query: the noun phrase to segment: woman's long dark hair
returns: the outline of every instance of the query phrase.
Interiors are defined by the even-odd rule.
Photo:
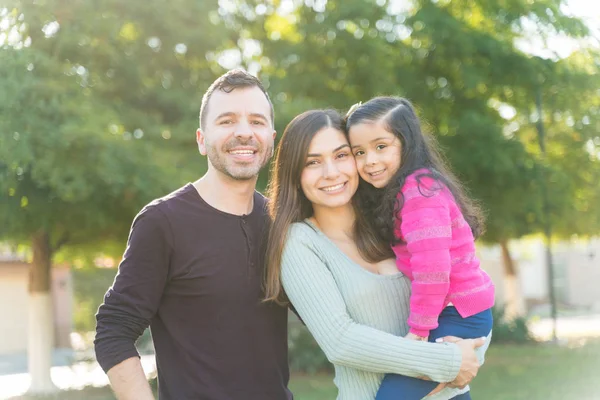
[[[357,195],[359,201],[363,208],[362,212],[371,218],[379,234],[391,243],[397,243],[401,241],[395,234],[395,219],[403,205],[403,196],[398,197],[407,177],[416,170],[428,169],[417,177],[420,192],[424,195],[430,195],[432,188],[422,187],[420,178],[429,177],[442,184],[436,189],[446,186],[453,195],[473,233],[475,239],[484,233],[484,218],[481,209],[476,202],[469,197],[464,187],[451,171],[441,153],[437,142],[433,137],[422,132],[420,122],[412,105],[407,99],[396,97],[376,97],[359,106],[346,117],[346,133],[356,124],[382,122],[388,131],[398,137],[401,142],[401,164],[399,169],[387,185],[381,189],[375,188],[361,179]]]
[[[269,200],[268,210],[272,221],[266,253],[265,300],[285,304],[287,300],[280,281],[282,255],[287,238],[287,233],[292,223],[300,222],[313,215],[312,204],[305,196],[300,186],[301,175],[305,165],[310,145],[316,134],[325,128],[333,128],[344,134],[343,121],[339,113],[334,110],[312,110],[295,117],[287,126],[277,147],[277,153],[272,167],[271,178],[267,192]],[[357,210],[358,204],[353,200],[356,217],[353,232],[353,237],[361,256],[370,262],[376,262],[393,257],[389,244],[377,235],[374,227],[364,215]]]

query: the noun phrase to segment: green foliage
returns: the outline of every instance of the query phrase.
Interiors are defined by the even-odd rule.
[[[134,2],[107,1],[100,4],[82,0],[66,3],[56,0],[33,2],[9,1],[6,19],[21,36],[20,42],[0,48],[0,115],[0,222],[3,227],[0,238],[18,242],[27,241],[33,232],[44,230],[49,234],[55,252],[60,246],[99,246],[116,238],[122,243],[135,213],[151,199],[165,194],[199,175],[207,165],[198,154],[194,140],[200,96],[221,69],[206,56],[227,42],[226,32],[215,17],[217,5],[187,0],[179,0],[166,6],[160,1],[145,2],[143,8]]]
[[[590,204],[599,199],[594,181],[600,172],[600,160],[590,156],[589,147],[599,141],[598,132],[598,55],[586,50],[565,60],[542,60],[519,51],[513,41],[531,34],[524,21],[529,21],[541,33],[559,32],[574,38],[584,37],[590,33],[582,21],[564,14],[561,0],[499,2],[495,1],[451,2],[416,1],[399,11],[387,2],[329,0],[326,4],[306,3],[282,15],[276,3],[268,3],[261,14],[254,13],[256,1],[238,1],[239,8],[232,23],[242,40],[253,39],[260,41],[262,51],[256,58],[269,85],[278,112],[286,121],[303,109],[332,106],[345,111],[352,104],[381,94],[406,96],[416,104],[428,128],[437,136],[453,168],[486,210],[489,230],[483,240],[495,242],[539,231],[543,225],[541,179],[549,175],[553,219],[561,234],[597,232],[600,227],[600,212]],[[547,124],[553,131],[558,127],[552,117],[557,109],[566,117],[577,112],[574,127],[549,134],[549,142],[556,142],[547,160],[540,157],[534,120],[535,97],[541,83],[547,92]],[[502,118],[500,111],[513,108],[518,115]]]
[[[306,327],[296,320],[289,324],[288,330],[289,358],[290,371],[295,372],[313,374],[320,372],[333,370],[333,366],[329,362],[324,354]]]
[[[509,343],[518,344],[522,344],[534,342],[534,340],[531,335],[528,327],[526,318],[522,317],[518,317],[508,321],[504,318],[504,310],[496,306],[492,310],[494,320],[492,334],[492,345]]]
[[[72,269],[74,311],[73,318],[75,331],[83,333],[87,332],[94,331],[96,323],[95,319],[95,315],[100,305],[103,301],[104,295],[114,280],[116,273],[116,269],[106,269],[102,268],[88,267],[89,268]]]
[[[271,93],[277,113],[276,128],[280,133],[291,118],[304,110],[317,107],[335,107],[345,111],[351,104],[381,94],[403,95],[414,101],[431,131],[437,135],[452,166],[487,210],[489,230],[485,240],[493,242],[538,231],[541,224],[541,170],[549,175],[553,221],[560,235],[596,233],[600,226],[600,213],[594,205],[600,201],[598,156],[599,103],[598,54],[584,49],[563,60],[542,60],[517,50],[513,41],[529,34],[522,21],[529,20],[542,33],[560,32],[571,37],[585,37],[589,32],[580,20],[564,15],[561,0],[499,2],[495,1],[449,2],[416,1],[399,11],[386,2],[354,1],[297,4],[292,10],[282,14],[279,2],[233,1],[237,7],[187,0],[168,3],[152,0],[143,4],[113,0],[97,4],[86,0],[31,2],[10,0],[6,18],[21,36],[21,42],[1,47],[0,119],[0,218],[3,238],[26,240],[33,230],[48,229],[54,244],[81,245],[115,239],[122,241],[132,216],[145,202],[199,176],[207,166],[198,154],[193,139],[201,93],[222,69],[217,62],[221,50],[241,50],[242,64],[260,72]],[[542,88],[549,146],[547,160],[540,157],[533,119],[535,94]],[[499,115],[499,107],[513,107],[518,114],[508,120]],[[259,189],[266,187],[268,171],[259,177]]]
[[[95,331],[96,323],[95,316],[99,307],[103,301],[105,293],[112,284],[114,280],[117,270],[113,268],[101,268],[89,267],[71,269],[73,283],[73,294],[74,308],[73,319],[75,331],[83,334]],[[140,338],[136,341],[136,347],[141,354],[152,354],[154,350],[152,338],[149,329],[146,329]]]
[[[108,133],[108,124],[115,116],[114,112],[103,107],[94,97],[85,95],[75,79],[64,75],[52,60],[28,50],[9,50],[3,50],[5,58],[2,67],[11,78],[5,82],[0,108],[14,117],[0,120],[0,130],[11,133],[2,135],[0,163],[0,191],[3,199],[0,214],[4,223],[2,234],[15,238],[26,238],[38,229],[43,229],[51,233],[56,240],[66,239],[71,243],[86,242],[93,232],[95,237],[114,233],[115,226],[124,228],[122,219],[131,214],[131,209],[150,197],[149,192],[159,184],[158,180],[162,174],[160,170],[147,161],[153,157],[147,147],[123,141]],[[138,178],[144,173],[149,173],[149,178],[142,180]],[[27,71],[27,65],[35,65],[34,71]]]

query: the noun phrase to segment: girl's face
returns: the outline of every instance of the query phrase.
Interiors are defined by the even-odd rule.
[[[359,181],[355,162],[348,142],[343,132],[333,128],[324,128],[315,135],[310,145],[304,169],[301,174],[301,187],[306,197],[312,203],[314,211],[320,207],[333,208],[342,207],[349,204],[358,187]]]
[[[401,166],[402,143],[398,137],[387,130],[380,120],[376,122],[368,122],[356,124],[350,128],[349,135],[352,151],[355,157],[358,172],[365,181],[377,188],[384,188]]]

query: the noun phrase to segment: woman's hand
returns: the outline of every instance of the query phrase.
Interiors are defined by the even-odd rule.
[[[459,388],[461,389],[467,386],[477,374],[480,366],[479,362],[475,353],[475,349],[485,344],[485,338],[473,339],[462,339],[452,336],[448,336],[436,340],[436,342],[446,342],[455,343],[461,349],[462,357],[461,367],[459,373],[455,379],[447,385],[448,387]]]

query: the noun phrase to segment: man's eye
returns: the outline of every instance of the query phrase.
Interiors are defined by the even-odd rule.
[[[228,125],[234,122],[231,120],[224,120],[222,121],[218,124],[223,125]]]
[[[254,125],[264,125],[264,122],[260,121],[252,121],[251,123]]]

